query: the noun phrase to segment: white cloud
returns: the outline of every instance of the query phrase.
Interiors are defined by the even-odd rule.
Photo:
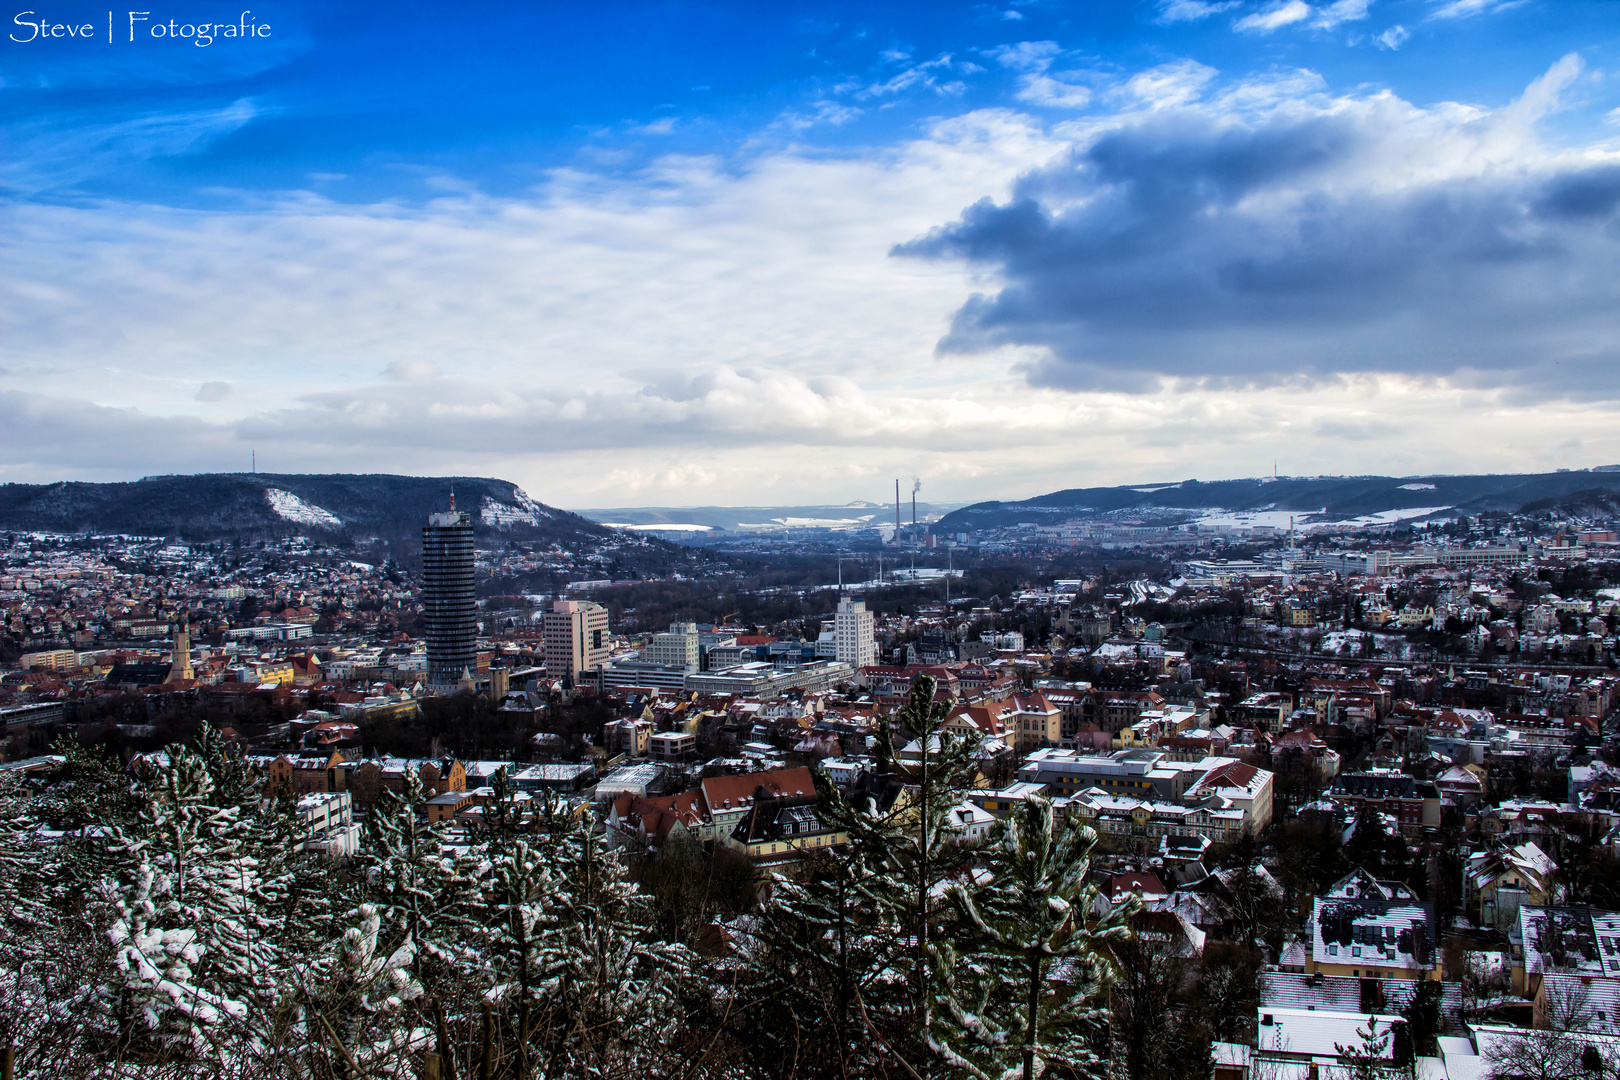
[[[1367,18],[1372,0],[1337,0],[1317,10],[1311,24],[1314,28],[1331,29],[1343,23],[1357,21]]]
[[[1054,41],[1028,41],[996,47],[987,53],[1005,67],[1023,71],[1045,71],[1061,52],[1060,46]]]
[[[885,80],[863,85],[856,81],[843,82],[836,89],[840,92],[853,92],[856,99],[869,99],[898,94],[913,88],[926,88],[943,95],[958,95],[966,88],[960,81],[940,82],[941,73],[953,70],[953,56],[946,52],[932,60],[911,65]],[[909,61],[911,55],[892,51],[884,54],[885,59],[897,62]],[[976,65],[966,65],[977,71]]]
[[[1182,105],[1197,99],[1218,73],[1215,69],[1192,60],[1187,59],[1152,68],[1132,76],[1126,83],[1126,89],[1133,96],[1154,108],[1164,108]]]
[[[838,127],[855,120],[863,114],[863,109],[833,101],[824,100],[811,103],[813,111],[808,113],[794,109],[783,112],[770,126],[800,132],[822,125]]]
[[[1302,0],[1286,0],[1261,12],[1257,12],[1238,20],[1234,25],[1237,30],[1267,34],[1283,27],[1310,19],[1313,13],[1311,6]]]
[[[1508,9],[1520,6],[1525,0],[1440,0],[1429,18],[1443,19],[1466,18]]]
[[[1026,497],[1066,487],[1135,482],[1169,476],[1207,479],[1267,474],[1281,447],[1281,471],[1301,474],[1526,471],[1620,460],[1620,431],[1605,407],[1576,400],[1528,403],[1520,395],[1389,375],[1352,377],[1330,385],[1138,395],[1065,393],[991,381],[946,392],[867,389],[862,394],[894,428],[775,432],[762,414],[755,438],[727,446],[696,427],[655,438],[626,423],[618,441],[582,435],[620,422],[610,413],[559,419],[545,399],[514,403],[505,411],[440,415],[406,398],[370,431],[356,429],[347,411],[320,403],[227,424],[0,390],[0,423],[13,437],[0,444],[0,476],[8,480],[108,479],[162,472],[246,468],[250,449],[257,448],[260,466],[289,471],[352,469],[497,475],[517,482],[537,498],[566,506],[749,504],[885,498],[894,476],[919,475],[938,499]],[[1571,462],[1565,445],[1573,431],[1583,432],[1579,461]],[[1496,434],[1482,443],[1476,436],[1483,425]]]
[[[1015,96],[1020,100],[1047,107],[1077,108],[1087,105],[1091,101],[1092,93],[1088,87],[1043,74],[1029,74],[1021,77],[1019,88]]]
[[[1381,48],[1393,51],[1399,49],[1408,39],[1410,35],[1404,26],[1397,24],[1385,30],[1374,38],[1376,44]]]
[[[157,114],[119,122],[65,130],[47,113],[31,119],[16,119],[8,124],[8,149],[0,169],[0,182],[10,189],[31,192],[77,180],[121,163],[180,157],[201,152],[218,139],[235,132],[262,114],[252,99],[243,98],[221,108]]]
[[[1241,6],[1242,0],[1163,0],[1158,20],[1164,23],[1201,20],[1230,9]]]
[[[945,121],[898,147],[841,152],[769,143],[727,160],[667,154],[637,174],[624,167],[555,169],[532,193],[496,198],[453,176],[429,202],[350,205],[304,193],[215,213],[136,205],[12,204],[0,249],[0,480],[47,480],[245,467],[251,449],[285,469],[499,474],[560,505],[881,500],[886,477],[922,475],[938,499],[1024,496],[1080,484],[1265,473],[1279,444],[1285,472],[1509,470],[1566,465],[1556,447],[1579,430],[1593,462],[1620,459],[1609,380],[1617,257],[1605,230],[1561,225],[1531,203],[1586,221],[1602,211],[1615,155],[1602,146],[1547,148],[1533,132],[1582,71],[1575,57],[1559,62],[1508,108],[1418,107],[1382,91],[1333,95],[1318,74],[1295,69],[1233,80],[1185,60],[1120,77],[1094,113],[1052,125],[1012,110],[983,110]],[[1215,195],[1204,217],[1149,216],[1153,260],[1107,266],[1102,285],[1129,301],[1161,297],[1166,334],[1197,314],[1200,295],[1153,269],[1177,261],[1191,275],[1217,240],[1229,274],[1261,274],[1295,236],[1312,235],[1323,253],[1394,251],[1381,205],[1421,207],[1436,238],[1466,209],[1483,258],[1499,243],[1552,239],[1529,259],[1502,258],[1487,277],[1439,259],[1413,293],[1452,282],[1457,295],[1415,314],[1400,296],[1371,322],[1315,321],[1312,278],[1292,277],[1294,328],[1258,343],[1213,331],[1168,368],[1150,339],[1120,361],[1152,385],[1077,390],[1042,342],[1003,341],[982,352],[936,354],[936,344],[970,299],[1031,278],[1023,267],[896,258],[889,251],[989,198],[992,211],[1021,196],[1057,215],[1099,195],[1071,166],[1106,148],[1119,185],[1167,200],[1202,183]],[[1522,323],[1500,338],[1541,358],[1489,370],[1431,362],[1434,326],[1479,358],[1500,361],[1493,320]],[[1058,79],[1059,47],[1035,41],[999,49],[995,58],[1017,76]],[[1356,366],[1368,332],[1388,346],[1379,370]],[[1479,194],[1509,193],[1505,217]]]
[[[925,137],[879,153],[840,155],[775,149],[733,162],[669,155],[633,177],[560,169],[529,197],[497,199],[463,188],[421,205],[346,205],[307,194],[218,214],[126,204],[14,206],[5,236],[0,294],[6,384],[31,396],[13,401],[14,432],[67,424],[74,403],[98,425],[86,448],[127,441],[120,453],[6,443],[0,473],[9,479],[91,469],[143,471],[157,457],[165,471],[189,452],[194,468],[214,467],[246,443],[309,467],[448,469],[452,460],[520,479],[554,498],[605,498],[604,468],[572,478],[535,463],[578,452],[623,466],[655,454],[734,453],[791,439],[822,460],[857,456],[856,446],[946,445],[958,436],[931,432],[939,408],[990,447],[997,437],[974,388],[986,381],[977,363],[940,365],[931,355],[939,327],[970,289],[972,274],[894,260],[888,248],[1059,152],[1062,144],[1025,116],[992,109],[937,123]],[[145,440],[187,410],[202,381],[230,382],[233,393],[160,452]],[[1010,396],[997,422],[1023,411]]]
[[[1051,72],[1051,65],[1063,51],[1054,41],[1040,41],[1001,46],[987,53],[1005,67],[1021,72],[1015,97],[1019,100],[1045,107],[1078,108],[1089,104],[1092,98],[1092,89],[1074,80],[1083,76],[1081,72]]]

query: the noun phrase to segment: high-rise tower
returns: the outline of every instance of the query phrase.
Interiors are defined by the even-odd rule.
[[[427,682],[430,689],[453,694],[462,676],[476,666],[477,609],[474,564],[473,528],[468,514],[456,511],[453,491],[448,512],[431,514],[423,531],[423,618],[427,655]]]
[[[847,598],[840,601],[834,615],[836,659],[853,665],[857,668],[876,664],[877,650],[874,633],[875,625],[874,614],[867,610],[864,600]]]

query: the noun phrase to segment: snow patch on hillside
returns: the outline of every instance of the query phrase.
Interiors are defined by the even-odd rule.
[[[516,524],[533,524],[534,516],[518,507],[487,499],[480,511],[480,519],[485,526],[498,527]]]
[[[503,503],[487,497],[480,511],[480,518],[483,524],[490,527],[501,527],[517,524],[538,525],[545,519],[555,516],[550,510],[532,499],[522,489],[513,487],[513,504]]]
[[[1399,490],[1418,491],[1431,491],[1436,490],[1436,485],[1429,483],[1408,483],[1399,485]]]
[[[1389,524],[1404,520],[1428,517],[1454,509],[1449,506],[1432,506],[1391,510],[1350,518],[1336,524],[1343,526],[1353,527]]]
[[[290,492],[275,488],[267,488],[265,492],[270,508],[283,519],[297,524],[331,528],[342,527],[341,519],[323,508],[306,502]]]

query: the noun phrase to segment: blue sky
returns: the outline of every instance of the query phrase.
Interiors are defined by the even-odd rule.
[[[1475,0],[1165,0],[1114,4],[274,4],[243,14],[211,3],[152,4],[130,43],[129,12],[76,3],[14,15],[0,55],[4,107],[0,399],[0,480],[115,479],[155,472],[238,468],[251,451],[277,469],[493,473],[559,505],[759,503],[877,498],[890,476],[921,474],[933,499],[1020,497],[1074,484],[1257,474],[1278,457],[1294,473],[1535,469],[1618,461],[1615,264],[1620,242],[1620,4]],[[255,37],[153,37],[153,29],[229,21],[270,27]],[[30,40],[30,23],[94,26],[95,36]]]

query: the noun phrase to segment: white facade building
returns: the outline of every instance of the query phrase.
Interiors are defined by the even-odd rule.
[[[834,626],[837,660],[853,665],[856,669],[875,664],[877,657],[877,647],[875,642],[873,613],[868,611],[863,600],[844,599],[840,601],[834,617]]]
[[[688,672],[699,671],[700,655],[700,636],[695,622],[671,623],[669,631],[654,634],[648,646],[642,650],[643,661],[667,667],[679,667]]]
[[[304,850],[322,852],[331,857],[344,857],[352,855],[358,850],[360,827],[353,820],[351,796],[347,790],[333,793],[320,792],[305,794],[297,800],[297,811],[305,832],[303,846]]]

